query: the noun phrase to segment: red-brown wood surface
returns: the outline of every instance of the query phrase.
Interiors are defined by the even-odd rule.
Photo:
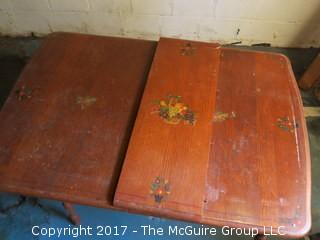
[[[116,206],[126,207],[143,210],[151,214],[161,214],[171,217],[177,217],[181,216],[185,219],[200,221],[203,207],[203,194],[205,186],[212,126],[211,122],[214,105],[214,97],[218,65],[219,48],[217,45],[202,43],[192,43],[190,47],[186,46],[186,41],[167,39],[161,39],[158,45],[136,121],[119,182],[117,188],[114,202]],[[177,124],[171,124],[166,122],[159,116],[157,99],[164,102],[169,94],[182,97],[182,102],[188,105],[196,115],[196,120],[194,124],[182,121]],[[171,189],[167,199],[159,204],[155,200],[155,194],[150,194],[152,184],[158,177],[169,183]]]
[[[151,64],[156,44],[155,42],[147,41],[61,33],[52,35],[47,38],[38,52],[26,67],[0,113],[0,190],[55,199],[104,207],[109,207],[112,202],[115,184],[117,180],[135,116],[143,90],[148,71]],[[20,100],[15,91],[24,88],[19,97],[24,99]],[[31,98],[25,97],[31,94],[29,90],[33,90]]]
[[[307,132],[300,97],[290,64],[286,57],[277,54],[253,52],[230,49],[223,49],[221,55],[216,97],[215,116],[220,112],[233,113],[234,117],[221,121],[213,120],[212,145],[207,175],[207,186],[205,194],[207,203],[204,208],[203,222],[213,224],[223,224],[264,227],[275,227],[284,226],[283,232],[292,236],[300,236],[306,234],[310,227],[310,162]],[[287,119],[280,124],[279,118]]]
[[[190,42],[191,55],[180,49],[186,45],[186,41],[179,40],[161,39],[159,43],[135,124],[114,200],[115,205],[149,214],[166,216],[215,225],[266,228],[266,234],[271,231],[270,227],[285,227],[281,231],[291,236],[296,237],[306,234],[310,227],[310,163],[307,131],[302,112],[302,104],[289,61],[283,55],[221,48],[214,45]],[[184,121],[174,124],[168,124],[160,114],[157,100],[165,99],[166,94],[181,95],[183,100],[196,114],[196,121],[193,126]]]

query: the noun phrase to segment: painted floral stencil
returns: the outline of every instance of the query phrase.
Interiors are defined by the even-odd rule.
[[[189,124],[194,125],[196,121],[196,117],[194,112],[182,101],[182,96],[168,95],[165,99],[157,101],[157,107],[158,107],[157,111],[159,115],[166,123],[173,124],[178,124],[182,121]]]
[[[160,203],[167,198],[167,197],[170,193],[170,185],[168,181],[163,178],[159,177],[155,177],[157,178],[151,183],[150,189],[150,193],[153,197],[156,203]]]
[[[277,119],[276,125],[281,129],[288,132],[294,132],[297,127],[298,129],[298,124],[293,122],[292,120],[291,122],[288,116],[283,116],[285,117],[281,117]]]
[[[22,86],[22,87],[16,90],[16,92],[15,92],[17,97],[19,101],[27,99],[30,99],[32,96],[33,91],[32,89],[25,86]]]

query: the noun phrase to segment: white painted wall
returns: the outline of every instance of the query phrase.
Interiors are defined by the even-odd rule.
[[[55,31],[63,31],[89,33],[103,35],[123,36],[148,39],[156,39],[161,36],[228,43],[240,41],[245,45],[264,42],[270,43],[274,46],[307,47],[320,47],[320,0],[0,0],[0,33],[6,35],[27,35],[32,32],[39,36]]]

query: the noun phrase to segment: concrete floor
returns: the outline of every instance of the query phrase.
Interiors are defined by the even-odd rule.
[[[48,200],[31,198],[24,198],[20,196],[11,194],[0,193],[0,240],[27,239],[55,239],[58,237],[40,236],[33,236],[31,230],[33,226],[48,227],[68,227],[70,226],[60,202]],[[41,39],[29,38],[0,38],[0,108],[21,71],[41,42]],[[137,229],[142,225],[151,225],[166,228],[170,225],[175,225],[182,227],[189,225],[199,227],[199,225],[189,223],[120,212],[116,212],[111,210],[101,209],[79,205],[75,207],[82,219],[82,226],[89,225],[95,229],[99,224],[104,226],[109,225],[115,226],[128,225],[131,229],[135,228]],[[307,121],[309,133],[312,158],[312,212],[313,222],[312,233],[320,232],[320,181],[317,179],[320,172],[320,118],[308,118]],[[250,49],[257,50],[279,52],[288,56],[292,63],[297,80],[302,74],[319,51],[319,49],[292,49],[261,47],[249,47]],[[205,236],[201,237],[193,236],[178,237],[174,236],[156,237],[144,236],[142,231],[135,233],[128,231],[129,233],[124,236],[109,236],[108,239],[251,239],[246,236],[224,236],[220,234],[216,236]],[[302,92],[303,101],[305,106],[315,106],[319,105],[310,92]],[[107,237],[94,235],[90,239],[104,239]],[[60,239],[75,239],[72,235],[68,236],[60,237]],[[89,239],[86,236],[76,237],[76,239]],[[217,227],[217,233],[222,231]]]

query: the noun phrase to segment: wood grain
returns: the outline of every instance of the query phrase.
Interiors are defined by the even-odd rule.
[[[320,115],[320,107],[305,107],[303,108],[304,112],[304,116],[307,118],[308,117],[319,117]]]
[[[181,51],[186,41],[167,39],[161,39],[158,45],[155,57],[137,117],[119,182],[117,188],[114,203],[117,206],[140,209],[151,214],[159,214],[169,216],[181,216],[185,219],[200,221],[203,207],[203,193],[205,188],[206,174],[210,147],[212,111],[214,107],[214,98],[218,64],[219,48],[216,44],[191,43],[195,52],[190,56],[182,54]],[[165,99],[168,94],[178,95],[182,96],[183,101],[195,111],[197,120],[194,125],[181,122],[175,125],[168,124],[154,111],[155,105],[155,100]],[[167,200],[159,205],[150,194],[150,186],[157,177],[167,179],[172,189],[170,195]]]
[[[225,48],[215,44],[168,39],[160,39],[141,103],[140,100],[148,71],[153,58],[156,42],[61,33],[49,36],[39,51],[23,72],[0,113],[0,190],[22,194],[102,207],[114,208],[214,225],[228,225],[234,227],[256,227],[269,233],[272,227],[286,226],[284,230],[287,236],[298,237],[307,233],[310,227],[310,160],[307,131],[299,92],[288,59],[282,55]],[[168,116],[161,115],[160,106],[167,103],[170,95],[179,96],[179,121],[168,121]],[[126,150],[126,157],[114,198],[115,187]],[[133,124],[134,128],[128,149],[127,145]],[[177,104],[169,112],[176,116]],[[191,121],[187,111],[194,113]],[[139,110],[135,123],[134,119],[139,105]]]
[[[212,145],[207,176],[207,191],[205,195],[207,199],[203,217],[205,223],[221,225],[225,224],[258,227],[262,230],[265,225],[269,234],[271,227],[285,226],[283,232],[291,236],[301,236],[307,233],[310,227],[310,163],[307,133],[300,97],[290,64],[286,57],[276,54],[253,52],[230,49],[223,49],[221,54],[215,110],[225,112],[233,112],[237,117],[221,122],[214,121],[212,135]],[[297,128],[293,128],[292,132],[285,128],[281,128],[277,125],[278,119],[287,117],[292,125],[297,124]]]
[[[283,55],[224,48],[209,44],[191,43],[196,50],[189,56],[181,56],[178,51],[186,41],[178,40],[160,39],[139,111],[116,192],[114,204],[120,207],[137,210],[143,213],[170,217],[214,225],[240,227],[256,227],[262,232],[269,233],[280,226],[284,226],[283,232],[288,236],[298,237],[306,234],[310,228],[310,162],[307,132],[299,92],[288,59]],[[200,117],[194,126],[183,124],[171,125],[166,123],[156,114],[152,114],[152,102],[168,93],[181,94]],[[156,201],[150,191],[153,181],[159,175],[170,182],[170,194],[160,203]]]
[[[134,120],[149,68],[151,64],[156,43],[149,41],[103,37],[75,34],[58,33],[49,36],[23,72],[0,113],[0,190],[35,196],[103,207],[111,207],[114,191]],[[20,101],[14,92],[24,86],[33,90],[32,97]]]

